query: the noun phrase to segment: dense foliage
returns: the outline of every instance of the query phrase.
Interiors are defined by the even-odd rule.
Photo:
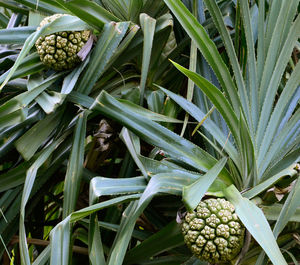
[[[299,43],[300,31],[299,0],[44,0],[0,0],[0,259],[3,264],[41,265],[94,264],[108,265],[129,264],[191,264],[196,265],[216,263],[258,265],[271,263],[276,265],[300,264],[300,182],[299,178],[300,130],[300,85]],[[223,202],[226,197],[227,202],[210,216],[191,225],[202,206],[212,207],[205,202]],[[213,226],[218,218],[222,219],[216,226],[218,239],[215,243],[207,239],[216,236],[207,225]],[[227,237],[220,229],[226,227],[233,233]],[[192,254],[194,241],[202,246]],[[224,210],[231,224],[222,218]],[[54,19],[42,19],[55,15]]]

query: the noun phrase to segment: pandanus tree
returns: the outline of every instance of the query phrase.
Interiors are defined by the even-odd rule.
[[[125,0],[70,0],[14,0],[0,2],[3,12],[0,16],[1,67],[0,122],[0,224],[1,254],[3,264],[110,264],[266,264],[270,261],[274,264],[299,263],[299,208],[300,204],[299,161],[299,120],[300,77],[298,59],[300,25],[298,13],[299,1],[235,1]],[[76,59],[67,68],[64,60],[68,53]]]

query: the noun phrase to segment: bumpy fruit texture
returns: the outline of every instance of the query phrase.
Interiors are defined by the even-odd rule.
[[[35,44],[38,53],[42,62],[49,67],[57,71],[65,70],[70,69],[76,66],[80,61],[80,60],[77,54],[87,42],[90,36],[91,32],[88,30],[81,31],[77,31],[73,32],[69,31],[58,32],[45,36],[39,37]],[[49,17],[44,18],[40,24],[39,29],[43,26],[55,20],[60,17],[67,15],[65,14],[56,14]]]
[[[220,263],[227,262],[235,258],[242,248],[244,240],[245,228],[234,211],[234,206],[226,200],[217,198],[219,199],[208,199],[201,201],[195,210],[186,214],[183,222],[182,229],[185,242],[194,255],[200,259],[213,263]]]

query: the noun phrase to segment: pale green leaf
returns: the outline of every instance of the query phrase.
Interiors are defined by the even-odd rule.
[[[180,0],[164,0],[164,1],[170,9],[191,38],[194,41],[204,57],[212,68],[216,75],[221,85],[224,90],[229,101],[232,105],[236,113],[239,114],[241,105],[237,90],[229,71],[224,62],[214,43],[210,38],[203,27],[196,19],[188,10]]]
[[[288,265],[284,258],[280,250],[265,216],[261,210],[254,203],[247,199],[241,196],[240,192],[232,185],[223,191],[226,197],[235,207],[235,211],[247,229],[253,237],[266,253],[274,265]]]
[[[261,205],[260,207],[264,213],[264,214],[268,220],[275,221],[277,221],[279,217],[282,210],[283,210],[283,206],[282,204],[276,203],[277,204],[269,205]],[[300,207],[298,207],[293,215],[290,216],[289,221],[292,222],[299,222],[300,224]],[[273,232],[274,234],[274,231]]]
[[[141,72],[140,89],[140,105],[142,105],[144,98],[144,96],[146,85],[151,56],[153,41],[155,30],[156,20],[144,13],[140,14],[140,22],[144,37],[143,45],[142,66]]]
[[[251,124],[251,116],[250,112],[249,101],[245,85],[240,67],[236,53],[232,42],[231,37],[225,24],[223,19],[222,14],[216,2],[214,1],[204,0],[205,4],[209,11],[221,36],[233,69],[234,74],[237,84],[238,89],[242,104],[241,106],[246,116],[248,123]]]
[[[300,206],[300,202],[299,198],[300,194],[300,178],[298,177],[293,188],[290,192],[286,200],[274,227],[273,232],[275,237],[277,238],[280,233],[291,219],[294,214],[299,206]]]
[[[286,168],[282,170],[278,173],[272,176],[271,176],[264,181],[257,185],[253,187],[248,191],[247,191],[242,195],[245,197],[250,199],[258,195],[273,185],[279,180],[283,177],[288,175],[289,176],[293,176],[298,172],[293,168],[295,168],[295,164],[291,164],[293,165],[290,165]]]
[[[228,140],[228,136],[224,134],[222,130],[209,118],[204,119],[206,118],[206,114],[201,111],[197,106],[190,102],[185,99],[179,95],[172,92],[159,86],[158,86],[161,90],[165,92],[166,94],[186,111],[194,118],[199,122],[201,122],[205,119],[205,120],[202,125],[216,140],[219,144],[229,155],[234,162],[238,165],[240,159],[238,153],[233,144],[229,141]]]
[[[21,137],[17,140],[15,144],[16,148],[21,154],[24,158],[25,160],[29,160],[35,153],[38,149],[45,141],[52,132],[57,126],[59,124],[62,113],[61,111],[50,114],[37,123],[30,129]]]
[[[73,141],[72,148],[67,169],[65,180],[64,191],[63,216],[65,218],[74,211],[76,204],[79,192],[81,181],[84,158],[85,138],[87,117],[89,114],[88,110],[78,115]]]
[[[198,74],[190,71],[187,69],[174,62],[173,63],[177,68],[188,77],[193,80],[196,85],[201,89],[212,102],[218,110],[223,117],[231,131],[237,143],[239,143],[239,130],[238,119],[235,113],[230,104],[221,91],[207,80]]]
[[[136,134],[144,139],[144,140],[161,148],[170,155],[196,168],[206,171],[212,167],[216,162],[216,160],[202,149],[188,141],[162,126],[135,113],[129,110],[121,103],[116,100],[104,91],[100,93],[97,99],[91,107],[92,110],[96,110],[118,121]],[[229,174],[226,170],[222,170],[220,176],[226,183],[231,182],[231,178]]]
[[[119,23],[112,22],[105,24],[104,28],[97,43],[95,47],[91,53],[90,61],[78,83],[77,87],[77,91],[84,94],[88,95],[91,91],[96,82],[104,72],[106,66],[110,61],[117,49],[129,26],[129,22],[121,22]]]
[[[192,184],[188,186],[183,187],[183,194],[182,192],[183,201],[186,206],[188,211],[193,211],[197,206],[205,194],[205,192],[209,189],[210,185],[214,182],[218,175],[225,165],[227,161],[227,158],[222,158],[219,162],[215,164],[215,166],[210,169],[207,173],[202,176],[201,176]],[[224,188],[226,187],[224,183]]]

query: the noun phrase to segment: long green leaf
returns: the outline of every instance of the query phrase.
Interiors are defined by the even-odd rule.
[[[119,19],[107,10],[102,7],[95,2],[90,1],[86,0],[75,0],[71,1],[55,0],[59,3],[65,8],[69,10],[75,15],[82,19],[84,21],[93,26],[93,27],[97,29],[101,29],[104,25],[106,23],[108,23],[112,21],[119,22]]]
[[[280,233],[284,228],[290,220],[293,215],[296,211],[300,204],[299,195],[300,197],[300,180],[299,175],[298,173],[298,178],[292,190],[289,194],[287,200],[286,200],[274,227],[273,232],[276,239]]]
[[[139,138],[127,129],[125,128],[123,128],[120,134],[120,137],[126,146],[136,164],[140,170],[145,179],[147,179],[149,178],[148,173],[145,168],[143,164],[140,159],[140,145]]]
[[[189,68],[189,70],[194,72],[196,71],[197,61],[197,47],[194,41],[192,39],[190,49]],[[194,90],[194,82],[190,79],[188,79],[187,92],[187,93],[186,97],[188,102],[191,102],[193,98]],[[183,136],[185,132],[188,123],[189,117],[189,113],[187,113],[185,114],[184,123],[181,132],[180,136]],[[194,16],[197,17],[198,15],[198,1],[193,1],[193,5],[192,10]]]
[[[94,265],[106,265],[104,253],[103,246],[101,238],[100,231],[98,223],[98,218],[96,213],[94,213],[90,216],[89,231],[88,238],[89,256],[90,262]]]
[[[60,7],[55,1],[51,1],[49,4],[50,1],[46,1],[40,0],[38,2],[35,0],[13,0],[34,10],[37,10],[44,13],[48,14],[65,13],[65,10]]]
[[[150,181],[138,202],[129,206],[127,216],[129,217],[123,219],[121,223],[120,228],[115,239],[109,259],[109,265],[118,264],[122,264],[131,235],[133,229],[137,218],[143,211],[147,206],[155,195],[159,193],[165,193],[169,194],[180,195],[182,191],[183,186],[187,185],[191,181],[187,177],[188,174],[185,172],[173,171],[175,172],[164,173],[153,176]]]
[[[240,164],[239,161],[239,156],[237,151],[234,146],[227,138],[228,136],[224,134],[222,130],[210,119],[208,117],[206,120],[205,118],[206,116],[197,106],[190,102],[185,99],[179,95],[172,92],[159,86],[158,86],[161,90],[165,92],[166,94],[186,111],[194,118],[199,122],[201,122],[205,119],[205,120],[203,124],[202,125],[216,140],[220,145],[229,155],[234,162],[238,165]]]
[[[183,187],[183,194],[182,192],[183,201],[186,206],[188,211],[193,211],[197,206],[205,194],[205,193],[209,188],[210,186],[218,176],[218,175],[225,165],[228,159],[224,158],[223,158],[213,167],[205,174],[202,176],[192,184],[188,186]]]
[[[64,193],[63,216],[65,218],[74,211],[76,204],[80,186],[84,159],[84,149],[85,141],[86,125],[87,117],[90,112],[86,111],[78,116],[71,152],[69,162],[67,169],[65,180]]]
[[[267,219],[273,221],[277,221],[280,215],[281,215],[281,211],[283,210],[283,205],[278,203],[271,205],[263,205],[259,207],[263,210],[263,211]],[[295,210],[294,214],[289,217],[289,221],[292,222],[296,222],[300,223],[300,207],[299,207]],[[273,232],[275,235],[276,236],[274,229]]]
[[[161,148],[170,155],[173,156],[198,169],[206,171],[212,167],[216,162],[216,160],[203,150],[195,145],[160,125],[139,115],[128,110],[125,106],[103,91],[100,94],[97,99],[91,107],[92,110],[96,110],[118,121],[127,127],[136,134],[143,138],[144,140]],[[231,178],[229,174],[226,170],[223,170],[220,176],[226,183],[231,183]]]
[[[145,14],[144,13],[140,15],[140,22],[144,37],[143,46],[143,52],[142,67],[141,72],[140,89],[141,93],[140,94],[140,106],[143,103],[145,90],[148,73],[149,68],[152,49],[153,41],[155,30],[156,20]]]
[[[203,55],[212,68],[216,75],[221,85],[225,92],[228,99],[231,103],[236,113],[239,114],[241,105],[239,97],[236,90],[236,87],[230,74],[229,71],[221,57],[221,56],[212,40],[209,37],[205,30],[202,26],[196,19],[188,10],[180,0],[163,0],[165,2],[187,32],[191,38],[196,44]]]
[[[262,83],[260,86],[260,100],[262,100],[261,107],[262,107],[259,121],[258,126],[256,138],[256,142],[257,146],[261,145],[268,123],[273,106],[274,99],[282,76],[295,44],[297,39],[300,34],[300,16],[298,16],[291,27],[289,33],[282,49],[274,67],[269,67],[268,58],[273,58],[272,49],[268,55],[265,67],[267,73],[263,76]]]
[[[248,97],[245,85],[241,71],[237,56],[232,42],[231,37],[225,24],[223,20],[222,14],[216,2],[217,1],[204,0],[205,4],[209,11],[221,36],[233,69],[234,74],[241,99],[242,107],[246,116],[249,125],[252,124]]]
[[[275,175],[271,176],[264,181],[259,184],[255,186],[251,189],[243,194],[243,196],[250,199],[258,195],[265,190],[273,185],[284,176],[289,175],[289,176],[293,176],[298,172],[293,168],[295,168],[295,164],[291,164],[293,165],[290,165],[286,168],[282,170],[278,173]]]
[[[270,43],[272,39],[272,35],[274,34],[277,21],[282,5],[283,7],[283,2],[281,1],[272,1],[269,8],[269,12],[267,14],[267,19],[265,27],[266,27],[265,40],[265,53],[267,54],[269,49]]]
[[[258,181],[257,172],[257,168],[255,156],[255,152],[254,145],[251,138],[250,133],[245,120],[243,116],[241,115],[239,124],[240,126],[240,152],[242,164],[242,172],[241,172],[243,180],[242,182],[244,188],[248,187],[252,187],[256,185]]]
[[[155,121],[162,122],[177,123],[181,123],[183,122],[175,118],[159,114],[148,109],[142,107],[131,102],[132,101],[122,99],[118,99],[119,103],[120,102],[130,110],[148,119]],[[82,105],[83,107],[90,108],[94,102],[94,99],[90,97],[75,91],[72,91],[68,97],[68,100],[76,104]]]
[[[105,25],[100,37],[96,45],[91,54],[91,58],[89,64],[81,78],[77,87],[77,91],[84,94],[88,95],[91,91],[96,82],[103,73],[106,68],[106,66],[109,62],[121,41],[125,34],[129,26],[129,22],[119,22],[121,23],[110,22]]]
[[[23,44],[26,40],[36,29],[35,27],[31,27],[23,26],[25,27],[21,27],[5,29],[0,30],[0,44]]]
[[[93,213],[105,208],[115,205],[128,202],[129,201],[135,200],[139,199],[141,195],[139,194],[132,194],[128,195],[125,195],[115,198],[102,202],[95,204],[77,211],[72,213],[70,218],[70,222],[74,222],[78,221],[83,218],[88,216]]]
[[[50,237],[51,254],[50,259],[50,265],[68,265],[69,259],[69,255],[70,241],[71,233],[70,216],[68,216],[65,218],[57,225],[51,230]]]
[[[257,69],[258,83],[260,84],[263,72],[264,65],[265,59],[265,1],[260,1],[259,4],[259,8],[258,17],[259,15],[258,22],[258,31],[257,50]]]
[[[98,199],[99,197],[103,196],[112,195],[117,196],[115,195],[120,195],[139,193],[143,192],[146,187],[147,184],[145,178],[143,177],[121,178],[117,179],[113,178],[95,177],[96,178],[93,178],[90,185],[91,197],[94,197]]]
[[[22,196],[19,225],[20,243],[20,256],[22,264],[27,265],[31,265],[30,261],[29,254],[27,246],[26,237],[25,226],[24,221],[25,223],[25,208],[32,190],[33,186],[37,173],[38,170],[42,165],[49,157],[57,147],[62,141],[64,139],[64,135],[61,138],[54,142],[47,148],[41,154],[28,170],[26,174],[26,178],[22,195]]]
[[[68,75],[64,78],[63,84],[61,89],[61,93],[65,95],[71,93],[71,92],[75,86],[81,73],[87,65],[89,62],[90,57],[88,56],[85,60],[83,64],[81,64],[77,67]]]
[[[249,75],[250,97],[250,103],[251,109],[252,123],[249,124],[249,120],[247,120],[250,128],[252,128],[251,124],[253,123],[253,127],[256,128],[257,126],[259,115],[258,106],[259,108],[258,95],[258,87],[257,74],[255,54],[254,46],[255,44],[253,38],[253,33],[251,25],[250,11],[248,2],[240,0],[240,8],[244,26],[247,45],[247,53],[248,69]],[[254,135],[253,131],[250,132]]]
[[[160,114],[154,112],[149,110],[150,109],[143,108],[138,105],[135,104],[130,101],[121,99],[119,99],[119,103],[120,102],[130,110],[140,115],[146,117],[144,118],[150,119],[154,121],[161,122],[178,123],[182,123],[182,121],[175,118],[174,118]]]
[[[259,243],[270,259],[274,265],[288,265],[284,258],[277,244],[268,222],[267,221],[263,213],[254,203],[247,199],[241,196],[238,190],[232,185],[223,191],[227,199],[235,206],[235,210],[237,214],[247,229],[258,243]]]
[[[188,77],[193,80],[196,85],[201,89],[212,102],[218,110],[223,117],[231,131],[237,143],[239,143],[239,132],[238,119],[235,112],[230,105],[228,101],[219,89],[217,88],[207,80],[198,74],[190,71],[187,69],[174,62],[173,63],[177,69],[184,73]]]
[[[150,237],[145,240],[140,244],[127,252],[126,257],[125,255],[124,263],[129,264],[133,264],[144,261],[148,260],[152,257],[170,249],[182,245],[183,242],[182,234],[180,230],[180,227],[174,220],[167,225],[159,231]]]
[[[18,68],[12,75],[10,78],[10,80],[27,76],[33,74],[37,73],[45,69],[45,65],[41,62],[39,55],[35,52],[31,54],[22,59]],[[6,79],[10,72],[10,69],[0,76],[0,83],[4,82],[5,78]]]
[[[297,65],[288,81],[280,96],[278,101],[273,111],[269,122],[261,145],[259,149],[258,162],[259,168],[265,160],[266,154],[269,149],[272,142],[277,142],[274,138],[281,121],[284,115],[284,111],[289,104],[300,82],[300,66],[298,63]]]
[[[284,159],[284,158],[289,152],[293,151],[299,142],[299,136],[300,114],[300,109],[298,109],[290,119],[279,133],[276,138],[273,142],[263,160],[259,169],[259,176],[265,178],[266,171],[267,167],[273,167],[277,163]]]
[[[108,260],[108,265],[118,264],[122,264],[128,246],[135,224],[137,218],[140,213],[136,211],[138,202],[131,202],[127,207],[124,212],[123,212],[119,230],[118,231],[111,249]]]

